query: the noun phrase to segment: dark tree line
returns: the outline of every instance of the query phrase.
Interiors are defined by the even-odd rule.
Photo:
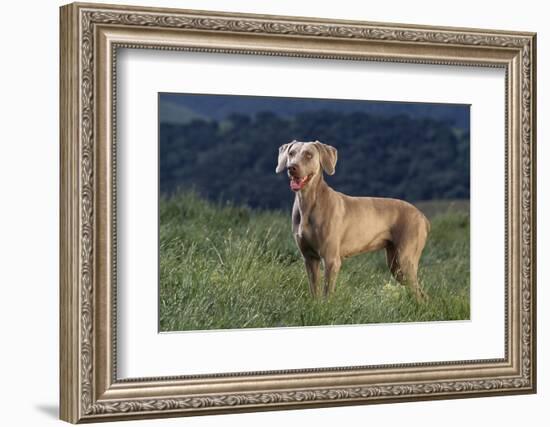
[[[239,204],[245,203],[254,208],[287,209],[294,199],[285,175],[275,175],[278,146],[295,139],[303,141],[319,140],[337,148],[339,157],[335,175],[325,178],[332,187],[347,194],[403,198],[410,201],[438,199],[468,199],[470,168],[469,134],[448,121],[425,118],[412,118],[406,115],[383,117],[361,112],[343,113],[329,111],[303,112],[290,118],[282,117],[270,112],[258,113],[254,117],[238,114],[231,115],[225,120],[195,120],[186,125],[160,124],[160,190],[165,196],[177,190],[193,189],[203,196],[216,201],[229,201]]]

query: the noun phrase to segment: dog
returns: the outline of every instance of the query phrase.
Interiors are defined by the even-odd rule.
[[[367,197],[352,197],[336,191],[328,186],[322,174],[334,175],[338,156],[336,148],[318,141],[310,142],[299,142],[295,140],[279,147],[276,173],[281,173],[286,169],[291,189],[295,194],[292,216],[292,229],[295,241],[303,257],[308,278],[310,292],[313,297],[321,297],[319,264],[323,263],[324,271],[323,297],[328,297],[334,293],[337,278],[343,259],[358,254],[385,249],[388,268],[399,283],[408,286],[419,303],[428,299],[418,280],[418,264],[430,230],[430,223],[422,212],[406,201],[389,198]]]

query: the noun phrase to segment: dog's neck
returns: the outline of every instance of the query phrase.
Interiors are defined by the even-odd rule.
[[[301,220],[302,224],[308,223],[310,214],[318,202],[326,193],[326,191],[329,187],[324,180],[322,172],[314,175],[309,183],[301,190],[296,193],[296,199],[298,208],[300,212]]]

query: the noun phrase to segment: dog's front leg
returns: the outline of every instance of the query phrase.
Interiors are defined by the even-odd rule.
[[[319,281],[320,283],[320,259],[313,257],[304,257],[305,267],[307,272],[309,283],[310,292],[311,296],[315,298],[320,296]]]
[[[324,258],[324,272],[325,276],[324,287],[324,297],[328,297],[334,293],[336,282],[337,277],[341,266],[341,259],[339,255],[333,255]]]

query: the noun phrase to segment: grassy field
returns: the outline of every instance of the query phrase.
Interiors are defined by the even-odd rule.
[[[313,300],[310,296],[303,262],[292,238],[290,227],[290,212],[257,212],[244,207],[211,204],[190,192],[160,201],[160,330],[167,331],[378,323],[470,319],[469,221],[467,204],[429,203],[420,205],[430,217],[432,229],[420,263],[420,280],[431,299],[425,304],[417,304],[408,289],[397,284],[387,269],[384,251],[361,255],[345,260],[338,278],[335,295],[330,300]]]

